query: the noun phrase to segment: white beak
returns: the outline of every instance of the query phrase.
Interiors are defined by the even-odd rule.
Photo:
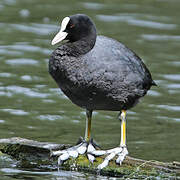
[[[65,30],[68,23],[69,23],[70,19],[69,17],[65,17],[62,22],[61,25],[61,29],[60,30],[53,39],[51,43],[53,45],[58,44],[56,43],[60,42],[65,39],[68,34],[69,33],[63,31]]]
[[[58,44],[56,43],[60,42],[65,39],[68,34],[69,33],[64,32],[60,30],[53,39],[51,43],[53,45]]]

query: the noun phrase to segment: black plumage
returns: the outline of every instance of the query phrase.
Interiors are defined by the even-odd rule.
[[[131,50],[121,43],[113,39],[103,36],[96,36],[96,29],[94,24],[87,15],[82,15],[78,15],[70,16],[70,21],[65,30],[69,35],[65,38],[69,41],[61,45],[53,52],[49,62],[49,72],[66,96],[75,104],[83,108],[90,110],[108,110],[117,111],[126,110],[136,105],[139,99],[145,95],[152,85],[156,85],[153,80],[149,71],[141,59]]]

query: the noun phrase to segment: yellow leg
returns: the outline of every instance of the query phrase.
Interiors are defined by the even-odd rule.
[[[121,120],[120,118],[121,122],[121,140],[120,145],[121,147],[125,147],[126,145],[126,111],[124,110],[122,110],[121,113],[120,117],[121,115]]]
[[[86,110],[86,123],[85,136],[85,140],[88,142],[90,140],[91,134],[91,122],[92,114],[92,110]]]

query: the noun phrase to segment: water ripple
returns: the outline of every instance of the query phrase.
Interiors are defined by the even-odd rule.
[[[4,7],[4,6],[0,4],[0,12]]]
[[[51,99],[43,99],[42,102],[47,103],[54,103],[57,102]]]
[[[50,115],[46,114],[48,115],[41,115],[37,117],[38,119],[43,120],[50,120],[51,121],[63,119],[63,117],[59,115]]]
[[[165,77],[163,78],[170,80],[180,81],[180,74],[167,74],[162,76]]]
[[[20,16],[24,18],[26,18],[30,16],[30,11],[27,9],[23,9],[19,11]]]
[[[3,96],[12,97],[13,94],[10,92],[6,92],[0,91],[0,96]]]
[[[10,73],[0,73],[0,77],[5,77],[9,78],[10,77],[15,77],[17,75]]]
[[[105,5],[98,3],[90,2],[87,2],[83,3],[83,6],[88,9],[97,10],[103,9],[105,6]]]
[[[0,111],[7,112],[11,113],[9,114],[18,115],[27,115],[30,113],[23,111],[25,110],[15,109],[1,109]]]
[[[153,96],[158,96],[162,95],[158,92],[153,90],[149,90],[151,91],[148,91],[148,95]]]
[[[173,121],[171,120],[178,122],[180,122],[180,118],[176,118],[165,116],[156,116],[157,118],[162,120],[166,120]]]
[[[49,35],[53,33],[57,28],[57,26],[55,25],[47,24],[43,24],[31,23],[30,25],[20,24],[10,24],[8,25],[12,28],[20,31],[33,33],[39,35]]]
[[[166,87],[170,89],[176,89],[180,89],[180,84],[176,83],[171,83],[173,84],[167,84]],[[179,91],[180,90],[178,90],[178,91]]]
[[[82,178],[84,175],[78,172],[64,171],[65,170],[53,171],[55,172],[51,171],[50,172],[46,171],[34,171],[30,170],[28,171],[15,168],[2,168],[1,167],[0,172],[3,172],[9,174],[22,174],[35,175],[39,175],[39,177],[43,175],[52,175],[57,176],[59,177],[54,179],[77,179],[78,176],[78,179],[82,179],[81,176]],[[90,179],[92,179],[91,176]],[[47,147],[49,146],[44,146]],[[84,177],[85,178],[87,176]],[[44,179],[44,176],[43,177]]]
[[[102,20],[100,21],[110,22],[125,21],[127,21],[132,18],[131,16],[127,15],[118,16],[112,15],[97,15],[97,17],[96,15],[97,19]]]
[[[169,65],[178,66],[180,66],[180,61],[175,61],[171,62],[168,62]]]
[[[175,41],[179,41],[180,40],[180,36],[176,35],[163,35],[149,34],[144,34],[140,35],[146,40],[155,41],[153,40],[160,41],[158,40],[163,41],[169,41],[170,40]]]
[[[33,59],[25,58],[20,58],[16,59],[10,59],[6,60],[6,64],[15,65],[37,65],[38,63],[38,61]]]
[[[163,29],[171,30],[176,28],[178,26],[175,24],[168,24],[154,21],[144,20],[138,19],[138,17],[135,17],[134,14],[126,15],[128,14],[119,14],[117,15],[97,15],[97,18],[102,21],[109,22],[118,22],[116,21],[126,22],[131,25],[139,26],[141,27],[145,27],[157,29],[161,29],[165,30]]]
[[[22,78],[21,79],[25,81],[39,81],[43,79],[37,76],[24,75],[20,77]]]
[[[13,54],[22,55],[23,53],[19,51],[34,52],[39,52],[44,54],[47,55],[51,54],[52,51],[46,48],[42,48],[38,46],[30,45],[29,44],[20,42],[21,43],[17,43],[12,45],[0,46],[1,50],[0,48],[0,53],[2,54],[6,54],[12,51],[9,51],[9,49],[12,50],[20,50],[18,51],[12,52]]]
[[[13,86],[1,87],[0,88],[0,95],[6,95],[11,94],[9,95],[16,94],[23,94],[30,97],[46,98],[50,96],[50,94],[46,93],[40,93],[28,88],[17,86],[15,86],[11,85]]]
[[[172,120],[179,122],[180,122],[180,118],[172,118]]]
[[[0,120],[0,123],[4,123],[6,121],[4,120]]]
[[[5,55],[9,54],[7,55],[14,55],[12,56],[17,55],[22,55],[25,53],[18,51],[12,51],[12,50],[10,51],[6,48],[8,47],[2,46],[0,46],[1,50],[0,48],[0,54]],[[21,48],[21,50],[22,50],[22,49]]]
[[[158,29],[164,29],[171,30],[176,28],[178,26],[174,24],[168,24],[151,21],[140,20],[132,19],[128,21],[129,24],[138,26],[151,28]]]
[[[180,106],[176,106],[164,105],[159,105],[155,106],[158,107],[162,109],[173,111],[180,111]]]
[[[3,3],[4,4],[11,5],[15,5],[16,4],[16,0],[4,0]]]

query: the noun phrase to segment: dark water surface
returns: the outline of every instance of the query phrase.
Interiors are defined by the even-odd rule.
[[[27,0],[1,0],[0,3],[0,138],[5,138],[17,136],[40,141],[47,141],[59,143],[68,143],[72,144],[76,142],[79,136],[84,136],[85,122],[85,117],[84,110],[74,105],[64,96],[50,76],[47,69],[49,56],[55,47],[50,44],[53,37],[58,30],[61,21],[63,17],[77,13],[84,13],[89,15],[95,21],[99,34],[105,35],[116,39],[122,42],[135,51],[139,56],[143,58],[146,64],[150,69],[158,87],[153,87],[146,97],[134,108],[129,111],[127,115],[127,142],[130,155],[135,157],[147,159],[152,159],[164,161],[180,161],[180,17],[180,1],[176,0],[151,0],[143,1],[133,0],[120,1],[122,0],[106,1],[89,1]],[[92,132],[94,137],[101,147],[106,148],[116,147],[119,143],[120,135],[120,124],[117,118],[117,112],[107,112],[101,111],[94,113],[92,125]],[[5,179],[21,178],[28,179],[82,179],[87,178],[92,179],[96,177],[87,174],[71,172],[41,172],[37,170],[21,170],[16,167],[11,159],[4,159],[0,157],[0,175]]]

